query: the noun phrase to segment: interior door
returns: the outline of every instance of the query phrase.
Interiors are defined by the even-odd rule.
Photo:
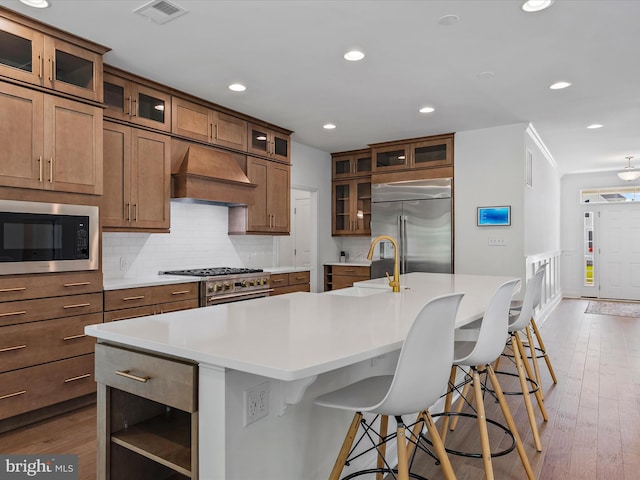
[[[600,240],[598,249],[599,281],[600,288],[599,293],[600,298],[635,300],[640,300],[640,209],[635,205],[608,205],[601,208],[596,230]]]
[[[295,267],[311,268],[311,224],[310,197],[305,198],[295,198],[294,233],[294,259]]]

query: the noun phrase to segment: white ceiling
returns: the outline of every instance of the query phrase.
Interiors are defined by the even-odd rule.
[[[51,0],[48,9],[33,9],[13,0],[1,0],[2,5],[111,48],[104,62],[295,131],[293,140],[330,152],[360,148],[375,142],[482,128],[531,121],[563,173],[621,169],[632,154],[640,165],[640,27],[640,0],[558,0],[546,11],[526,15],[521,9],[522,0],[436,0],[390,1],[373,0],[275,1],[169,0],[190,12],[162,26],[131,12],[148,0]],[[346,62],[342,54],[356,46],[367,54],[362,62]],[[443,27],[437,21],[446,14],[458,15],[458,23]],[[557,80],[571,81],[571,88],[553,91],[547,87]],[[235,94],[226,87],[235,81],[247,84],[247,91]],[[436,108],[433,114],[420,114],[417,109],[427,104]],[[321,128],[327,121],[338,125],[332,132]],[[478,78],[479,72],[495,72],[493,78]],[[585,128],[594,122],[605,126],[597,131]]]

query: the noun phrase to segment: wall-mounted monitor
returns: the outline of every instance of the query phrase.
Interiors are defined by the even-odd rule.
[[[510,206],[492,206],[488,207],[477,207],[477,226],[509,226],[511,223],[511,217]]]

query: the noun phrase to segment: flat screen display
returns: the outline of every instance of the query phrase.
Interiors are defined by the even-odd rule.
[[[510,206],[497,206],[493,207],[477,207],[477,226],[509,226],[511,223]]]

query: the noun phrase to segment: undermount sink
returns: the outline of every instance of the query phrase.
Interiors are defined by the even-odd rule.
[[[383,293],[387,292],[391,292],[390,288],[385,289],[375,288],[347,287],[349,288],[342,288],[344,289],[332,290],[325,293],[329,294],[342,296],[361,297],[365,297],[369,296]]]

